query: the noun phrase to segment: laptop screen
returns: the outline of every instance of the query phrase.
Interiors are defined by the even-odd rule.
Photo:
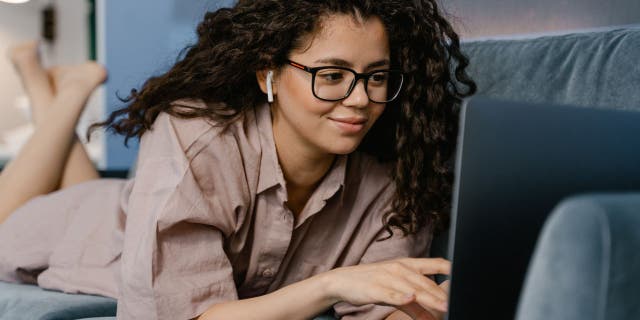
[[[517,103],[476,98],[463,105],[457,156],[449,256],[453,262],[448,320],[483,318],[500,319],[514,319],[520,292],[538,235],[547,216],[564,197],[582,193],[640,190],[640,112]]]

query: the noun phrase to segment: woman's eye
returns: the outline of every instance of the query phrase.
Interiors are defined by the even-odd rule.
[[[334,82],[342,80],[344,77],[344,75],[342,73],[338,72],[332,72],[328,73],[325,73],[319,74],[320,78],[325,81],[330,82]]]
[[[368,81],[372,81],[376,83],[383,83],[387,81],[387,77],[388,78],[386,73],[378,73],[370,76],[370,80]]]

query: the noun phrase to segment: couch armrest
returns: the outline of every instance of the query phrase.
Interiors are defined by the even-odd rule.
[[[640,294],[640,193],[627,193],[625,194],[597,194],[572,197],[560,203],[554,210],[548,219],[542,231],[530,265],[521,296],[516,320],[545,319],[640,319],[640,305],[637,300]]]

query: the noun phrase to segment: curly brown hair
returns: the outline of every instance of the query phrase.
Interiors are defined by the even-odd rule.
[[[184,118],[204,117],[231,122],[244,111],[267,101],[257,83],[255,71],[282,67],[292,51],[301,47],[306,36],[315,34],[322,26],[323,18],[333,14],[346,14],[363,19],[378,17],[383,22],[389,36],[392,68],[401,69],[405,74],[404,88],[399,98],[389,103],[383,114],[357,149],[394,164],[392,175],[396,188],[391,210],[384,215],[385,228],[392,234],[392,227],[399,228],[405,235],[417,232],[421,227],[447,224],[450,209],[453,175],[452,161],[457,137],[459,108],[463,98],[475,93],[476,85],[465,72],[469,62],[460,49],[459,37],[440,11],[434,0],[241,0],[233,7],[206,13],[204,19],[197,28],[198,42],[186,48],[180,60],[167,73],[148,79],[139,91],[133,90],[128,100],[129,105],[112,113],[105,122],[95,124],[91,129],[106,125],[109,130],[126,136],[125,143],[132,137],[140,138],[152,125],[161,112]],[[175,101],[186,98],[203,100],[209,108],[192,108],[176,105]]]

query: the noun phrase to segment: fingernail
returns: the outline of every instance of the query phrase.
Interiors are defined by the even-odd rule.
[[[444,302],[441,302],[440,305],[441,309],[446,312],[448,309],[448,304],[445,300]]]

